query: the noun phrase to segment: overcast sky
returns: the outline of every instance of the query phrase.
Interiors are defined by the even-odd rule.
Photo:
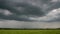
[[[60,22],[59,24],[60,20],[60,0],[0,0],[0,28],[59,28],[60,26]]]

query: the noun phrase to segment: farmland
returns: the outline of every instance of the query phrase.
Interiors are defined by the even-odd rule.
[[[60,30],[0,30],[0,34],[60,34]]]

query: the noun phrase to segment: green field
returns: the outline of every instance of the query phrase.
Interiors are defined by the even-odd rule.
[[[60,30],[0,30],[0,34],[60,34]]]

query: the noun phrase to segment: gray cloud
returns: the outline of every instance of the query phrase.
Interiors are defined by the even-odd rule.
[[[27,19],[25,18],[20,18],[16,16],[27,15],[25,16],[32,15],[40,16],[44,15],[44,11],[43,13],[42,10],[39,8],[35,6],[28,4],[29,1],[27,1],[27,3],[23,1],[24,2],[18,2],[22,0],[15,1],[17,0],[1,0],[0,3],[0,8],[6,10],[4,9],[11,11],[9,12],[13,13],[13,15],[7,16],[6,16],[1,13],[0,14],[1,17],[0,18],[5,19],[9,19],[18,20],[22,20],[20,19],[24,20],[28,20],[28,17]],[[6,13],[5,12],[5,14],[6,14]]]
[[[31,17],[35,18],[35,17],[39,17],[38,19],[41,20],[45,19],[44,17],[46,16],[46,14],[47,14],[52,11],[51,10],[57,9],[57,8],[60,8],[60,5],[59,4],[60,4],[59,0],[33,0],[32,2],[31,0],[0,0],[0,9],[4,10],[4,13],[1,12],[1,10],[0,11],[1,13],[0,13],[0,19],[6,19],[6,20],[19,20],[19,21],[28,21],[32,19]],[[46,20],[48,21],[53,19],[54,22],[54,18],[50,18]],[[58,18],[56,20],[60,20]],[[10,14],[6,13],[9,12]],[[6,12],[6,10],[8,11]],[[40,17],[41,19],[39,19]],[[53,17],[51,16],[51,17]],[[9,15],[9,16],[8,15]],[[50,15],[49,15],[50,16]],[[47,18],[47,17],[46,17]],[[31,19],[30,18],[31,18]],[[42,19],[43,18],[43,19]]]
[[[56,22],[54,21],[60,22],[60,8],[52,10],[47,14],[45,15],[47,16],[39,17],[35,17],[37,18],[31,17],[29,18],[32,20],[38,21],[42,22],[40,21],[45,22]]]
[[[1,21],[0,22],[0,27],[3,28],[59,28],[60,27],[60,23],[58,21],[57,23],[55,22],[50,23],[44,22],[27,22],[21,21],[9,20],[3,20]]]
[[[58,0],[0,0],[0,27],[3,28],[59,28],[60,26],[60,22],[59,24],[60,20],[60,1]]]

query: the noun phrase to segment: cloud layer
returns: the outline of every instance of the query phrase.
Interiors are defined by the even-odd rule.
[[[29,21],[30,19],[28,18],[33,17],[37,17],[35,16],[40,17],[44,18],[41,16],[44,16],[48,13],[52,11],[50,10],[58,9],[60,6],[59,4],[60,2],[57,2],[60,0],[0,0],[0,18],[3,19],[14,20],[25,21]],[[54,6],[55,6],[55,7],[54,8]],[[6,17],[7,17],[7,18],[6,19]]]
[[[30,20],[27,18],[28,19],[25,18],[23,18],[21,19],[20,16],[25,15],[24,17],[27,16],[27,17],[32,16],[40,16],[44,15],[44,12],[42,12],[41,8],[39,8],[28,3],[29,2],[30,2],[30,0],[28,2],[27,0],[25,1],[21,0],[15,1],[17,0],[3,0],[5,1],[1,0],[0,3],[1,1],[0,5],[1,3],[0,7],[3,11],[4,9],[5,14],[4,12],[5,15],[2,14],[4,13],[0,13],[2,15],[0,15],[2,19],[7,19],[11,20],[9,19],[15,20],[23,20],[24,22],[24,19],[26,20]],[[5,10],[9,11],[9,12],[13,13],[13,14],[9,16],[4,16],[7,15],[8,15]],[[33,2],[35,3],[34,0]],[[0,12],[2,12],[1,10]],[[32,2],[33,1],[31,1],[31,2]],[[27,2],[27,3],[26,4],[26,2]],[[7,17],[9,18],[6,18]]]
[[[19,28],[17,27],[22,28],[30,28],[28,27],[33,28],[50,28],[48,27],[52,28],[56,28],[60,26],[60,25],[57,24],[60,24],[59,21],[60,23],[60,0],[0,0],[0,27],[7,27],[11,28],[9,27],[13,28],[11,27]],[[23,22],[22,23],[22,21],[23,21]],[[14,23],[13,24],[13,22],[14,22]],[[46,24],[46,22],[47,22],[47,23]],[[41,24],[42,24],[42,25],[41,26]]]
[[[4,20],[0,21],[0,27],[3,28],[59,28],[60,27],[60,23],[58,22],[53,22],[49,23],[45,22],[27,22],[21,21],[9,20]]]
[[[35,17],[37,18],[31,17],[29,18],[32,20],[38,21],[42,21],[46,22],[44,21],[48,22],[52,22],[53,20],[53,22],[58,21],[59,23],[60,19],[60,8],[56,9],[55,9],[51,11],[47,14],[45,15],[47,16],[39,17]]]

